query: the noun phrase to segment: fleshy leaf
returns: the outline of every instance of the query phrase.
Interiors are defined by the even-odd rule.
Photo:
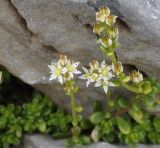
[[[117,118],[117,124],[119,129],[122,133],[126,135],[130,133],[131,132],[131,128],[128,122],[121,117],[117,117],[116,120]]]

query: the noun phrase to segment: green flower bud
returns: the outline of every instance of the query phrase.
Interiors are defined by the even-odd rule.
[[[135,83],[139,83],[143,81],[143,77],[142,73],[138,72],[140,71],[133,70],[130,75],[131,80]]]
[[[110,38],[106,37],[103,37],[99,39],[99,41],[103,46],[107,48],[111,46],[112,44],[112,40]]]
[[[118,75],[123,72],[123,67],[121,63],[119,62],[115,63],[116,64],[112,63],[112,69],[115,74]]]

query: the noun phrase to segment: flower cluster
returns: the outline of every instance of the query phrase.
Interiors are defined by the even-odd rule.
[[[117,125],[116,125],[119,129],[125,136],[130,135],[131,129],[127,122],[126,124],[126,113],[132,117],[137,123],[142,123],[143,119],[143,115],[141,109],[140,110],[141,103],[140,103],[143,98],[146,98],[143,105],[148,106],[148,109],[152,107],[154,103],[150,98],[151,95],[157,91],[149,80],[143,78],[143,74],[136,70],[133,70],[130,74],[126,74],[122,64],[119,60],[115,50],[118,46],[118,28],[115,28],[116,16],[110,14],[110,10],[106,7],[101,7],[96,14],[96,24],[94,24],[93,32],[97,34],[99,38],[98,41],[100,44],[100,49],[104,52],[105,56],[111,60],[112,65],[106,65],[105,60],[100,63],[96,60],[91,61],[88,68],[82,66],[83,74],[78,78],[86,80],[86,86],[87,88],[90,84],[94,84],[94,87],[101,87],[104,91],[107,96],[107,113],[100,112],[99,109],[92,115],[90,119],[93,124],[97,125],[101,125],[98,123],[104,123],[105,120],[107,125],[107,130],[111,128],[112,133],[112,127],[110,127],[110,123],[108,121],[109,118],[113,119],[113,115],[116,119]],[[66,55],[61,55],[58,61],[49,65],[51,75],[49,80],[57,79],[63,85],[66,95],[70,97],[70,104],[72,116],[72,123],[73,127],[71,131],[74,138],[80,136],[81,131],[79,116],[76,116],[83,110],[82,106],[76,105],[75,96],[79,89],[75,79],[73,79],[75,74],[81,74],[81,72],[77,69],[80,62],[74,62],[68,59]],[[126,100],[120,97],[112,99],[109,97],[108,86],[114,86],[123,87],[132,92],[136,93],[137,95],[135,98]],[[101,134],[101,130],[95,126],[95,129],[92,131],[91,136],[92,140],[96,142],[100,139]],[[119,116],[122,114],[125,114],[125,120]],[[150,97],[145,97],[146,94]],[[99,120],[97,123],[97,119]]]
[[[109,25],[113,25],[116,21],[116,16],[112,15],[110,15],[110,10],[106,7],[102,7],[98,10],[100,11],[96,13],[96,20],[97,22],[101,22],[104,23],[104,22]]]
[[[74,74],[80,74],[81,72],[77,70],[77,68],[79,64],[79,62],[74,63],[73,61],[68,60],[66,55],[60,55],[60,57],[57,63],[53,63],[52,61],[51,65],[48,65],[48,66],[50,70],[51,75],[49,79],[50,81],[54,79],[58,79],[58,81],[62,84],[66,83],[66,82],[71,80],[72,78],[73,80]]]
[[[106,94],[108,91],[108,86],[115,86],[110,80],[114,77],[111,66],[107,66],[104,60],[100,65],[98,61],[94,60],[93,61],[89,63],[90,68],[89,70],[84,67],[82,67],[85,73],[86,74],[81,75],[80,78],[83,79],[87,80],[86,86],[89,87],[87,86],[91,83],[95,83],[95,87],[98,87],[102,86]]]
[[[103,47],[104,47],[106,51],[105,51],[106,53],[108,49],[111,49],[116,48],[117,44],[116,45],[118,38],[118,30],[114,25],[116,21],[117,16],[113,15],[110,14],[110,10],[106,7],[101,7],[97,13],[96,14],[96,21],[97,21],[93,28],[93,32],[99,35],[100,36],[99,41],[99,42],[102,46]]]

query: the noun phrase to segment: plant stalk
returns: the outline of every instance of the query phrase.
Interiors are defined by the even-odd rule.
[[[122,83],[122,86],[129,90],[129,91],[140,94],[141,92],[142,94],[142,90],[139,88],[134,87],[126,83]]]
[[[70,96],[70,103],[72,115],[72,124],[74,129],[76,127],[78,122],[77,121],[76,108],[75,98],[73,94],[73,92]]]

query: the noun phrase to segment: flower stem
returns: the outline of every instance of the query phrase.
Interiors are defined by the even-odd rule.
[[[115,52],[110,52],[112,53],[108,53],[108,55],[113,63],[116,64],[118,62],[117,57]]]
[[[73,92],[70,96],[70,103],[72,115],[72,119],[73,131],[75,131],[75,129],[78,123],[77,121],[76,108],[75,98],[73,94]],[[75,134],[75,132],[72,133]]]
[[[135,87],[130,85],[126,83],[122,83],[122,86],[131,91],[135,93],[142,93],[142,89],[140,88]]]
[[[106,94],[106,97],[107,101],[106,99],[107,103],[106,101],[107,105],[107,111],[110,112],[110,108],[111,109],[109,105],[110,97],[110,92],[109,90]]]

